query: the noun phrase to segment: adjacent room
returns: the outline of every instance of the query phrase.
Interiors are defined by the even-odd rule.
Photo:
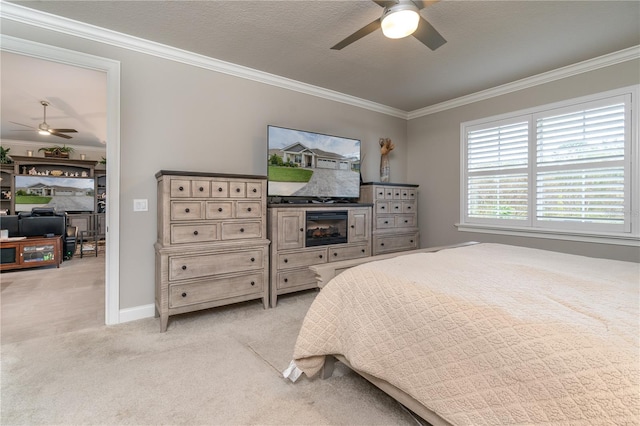
[[[640,422],[640,157],[637,104],[640,93],[640,3],[635,1],[123,1],[2,1],[0,8],[1,125],[0,276],[2,290],[0,422],[8,424],[409,424],[434,425],[517,424],[635,424]]]

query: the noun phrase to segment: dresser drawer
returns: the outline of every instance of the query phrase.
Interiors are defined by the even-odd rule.
[[[187,198],[191,197],[191,181],[187,179],[171,179],[170,184],[170,198]]]
[[[396,228],[407,227],[415,227],[416,225],[416,215],[414,214],[403,214],[395,216],[395,226]]]
[[[394,201],[389,203],[389,212],[394,213],[402,213],[403,211],[403,203],[400,201]]]
[[[416,211],[416,206],[415,202],[402,202],[402,213],[412,213]]]
[[[213,179],[211,182],[211,198],[229,198],[229,182],[225,180],[221,180]]]
[[[262,215],[261,201],[238,201],[236,208],[236,218],[260,218]]]
[[[312,285],[316,283],[315,273],[308,268],[301,268],[303,269],[285,270],[277,273],[276,284],[277,289],[282,289]]]
[[[373,241],[375,254],[386,252],[400,251],[418,249],[418,233],[410,233],[412,234],[407,234],[383,236],[376,236]]]
[[[245,198],[246,196],[246,183],[244,182],[237,182],[231,181],[233,182],[229,182],[229,195],[230,197],[239,198]]]
[[[194,198],[208,198],[210,195],[210,180],[191,180],[191,196]]]
[[[402,196],[401,196],[403,200],[415,200],[417,191],[414,189],[403,189],[402,192]]]
[[[384,187],[375,187],[373,191],[374,191],[374,196],[373,198],[377,200],[384,200],[385,196]]]
[[[203,210],[203,206],[201,202],[197,201],[171,201],[171,220],[193,220],[204,219]]]
[[[226,222],[221,224],[222,230],[221,232],[223,240],[237,239],[258,238],[262,236],[262,225],[260,221],[254,221],[252,222]]]
[[[218,227],[214,224],[181,225],[175,225],[171,225],[171,243],[173,244],[206,242],[218,240]]]
[[[376,221],[376,229],[390,229],[395,227],[396,225],[396,221],[394,216],[377,216]]]
[[[262,269],[264,267],[263,254],[262,250],[255,249],[251,250],[233,252],[177,256],[171,256],[169,259],[169,280],[172,281],[187,279],[204,277],[214,275]]]
[[[246,195],[247,198],[261,198],[262,196],[262,184],[258,182],[247,182],[246,186],[247,190]]]
[[[370,245],[360,245],[358,246],[345,246],[341,247],[335,246],[329,247],[328,252],[329,250],[329,262],[366,257],[370,255]]]
[[[204,281],[195,283],[171,285],[169,289],[169,307],[174,308],[196,304],[210,302],[210,301],[262,292],[265,285],[263,278],[263,274],[259,273],[239,276],[222,278],[209,278]]]
[[[390,209],[390,203],[387,201],[378,201],[379,202],[376,202],[375,210],[376,208],[376,213],[380,214],[393,213]]]
[[[228,219],[233,217],[233,201],[211,201],[206,203],[206,219]]]
[[[327,252],[325,248],[320,249],[308,250],[307,251],[284,254],[278,254],[277,269],[294,268],[319,264],[327,262]]]

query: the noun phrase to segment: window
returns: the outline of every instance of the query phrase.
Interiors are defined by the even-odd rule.
[[[632,237],[637,240],[638,234],[631,211],[637,211],[637,200],[630,196],[638,193],[638,173],[632,169],[632,155],[637,156],[638,144],[631,112],[632,98],[637,92],[637,87],[579,99],[507,115],[462,124],[461,228],[466,226],[498,230],[503,229],[562,234],[578,234]]]

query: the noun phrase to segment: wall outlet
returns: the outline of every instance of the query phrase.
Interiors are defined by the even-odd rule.
[[[134,199],[133,202],[133,211],[136,212],[144,211],[148,211],[148,200],[146,199]]]

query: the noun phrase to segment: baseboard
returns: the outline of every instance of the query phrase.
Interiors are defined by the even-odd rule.
[[[119,323],[123,323],[137,320],[152,317],[154,317],[155,313],[155,304],[149,304],[147,305],[143,305],[130,308],[121,309],[119,312]]]

